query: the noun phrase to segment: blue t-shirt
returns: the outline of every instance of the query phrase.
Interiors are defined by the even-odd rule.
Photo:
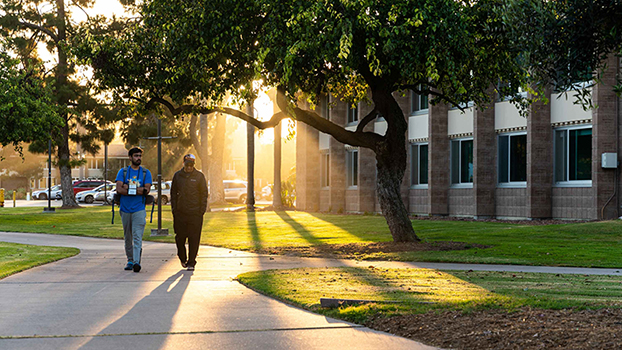
[[[145,184],[152,184],[152,176],[149,170],[141,167],[137,170],[135,170],[130,167],[126,167],[119,170],[115,181],[121,181],[125,184],[131,184],[133,183],[137,185],[136,187],[144,187]],[[145,209],[145,199],[143,195],[121,195],[120,204],[120,211],[128,213],[134,213]],[[123,178],[124,168],[126,172],[126,178]],[[143,181],[143,176],[144,178],[144,184]]]

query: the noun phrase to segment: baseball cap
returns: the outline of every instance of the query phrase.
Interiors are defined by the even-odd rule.
[[[183,157],[183,159],[184,163],[188,161],[190,161],[194,163],[195,161],[196,163],[196,157],[192,154],[188,154]]]

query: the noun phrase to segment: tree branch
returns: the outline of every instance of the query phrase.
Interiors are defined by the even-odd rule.
[[[378,112],[376,108],[374,108],[371,112],[364,117],[358,124],[355,132],[358,133],[362,132],[364,127],[376,118],[378,114]]]
[[[297,121],[302,122],[316,129],[321,132],[329,134],[339,142],[353,146],[359,147],[363,147],[374,150],[376,149],[376,144],[383,141],[384,137],[373,132],[352,132],[312,112],[297,107],[293,109]]]
[[[260,121],[239,110],[227,107],[219,107],[213,108],[199,107],[194,104],[187,104],[176,107],[170,102],[162,98],[157,97],[151,99],[146,105],[147,110],[154,107],[155,103],[158,103],[166,107],[170,112],[174,116],[181,114],[195,114],[193,113],[210,114],[215,112],[219,112],[233,116],[243,120],[259,129],[265,129],[274,127],[283,119],[288,118],[287,114],[281,112],[274,114],[270,120],[266,121]],[[141,101],[140,99],[134,98],[135,99]]]
[[[419,88],[419,84],[414,85],[408,84],[398,86],[401,90],[405,89],[409,89],[415,92],[420,95],[422,94],[426,94],[442,98],[450,104],[458,108],[463,112],[468,108],[464,107],[460,103],[450,98],[446,95],[440,92],[433,86],[427,85],[430,83],[425,83],[428,88],[422,89]]]
[[[18,23],[22,26],[31,29],[40,31],[44,33],[54,40],[54,42],[58,43],[58,36],[50,30],[49,29],[32,23],[19,21]]]

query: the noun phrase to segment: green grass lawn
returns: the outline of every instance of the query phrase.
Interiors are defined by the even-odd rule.
[[[79,253],[79,249],[73,248],[55,247],[37,246],[0,242],[0,279],[24,270],[75,255]]]
[[[361,255],[359,259],[480,263],[597,267],[622,267],[622,221],[614,221],[538,226],[488,222],[413,220],[413,226],[421,239],[428,242],[441,241],[456,241],[486,245],[490,248],[453,251],[440,251],[385,253]],[[286,211],[281,212],[264,211],[255,213],[243,212],[216,212],[206,214],[201,243],[237,249],[269,251],[274,247],[311,246],[325,244],[342,244],[392,241],[386,222],[382,216],[370,215],[337,215]],[[59,210],[54,214],[43,214],[41,208],[0,208],[0,231],[33,232],[116,238],[122,238],[121,218],[117,211],[114,226],[111,222],[110,207],[89,207],[70,210]],[[163,227],[170,230],[172,236],[160,238],[145,237],[149,240],[173,242],[173,231],[170,207],[166,206],[163,213]],[[154,222],[147,225],[146,237],[152,228],[157,228],[155,212]]]
[[[357,323],[364,323],[371,316],[379,314],[390,315],[397,314],[422,313],[432,310],[462,310],[466,312],[479,309],[501,308],[510,311],[526,306],[548,309],[575,308],[621,307],[622,276],[557,275],[534,273],[443,271],[423,269],[334,268],[304,268],[306,269],[276,270],[246,273],[237,277],[240,282],[262,293],[319,313]],[[371,304],[340,307],[336,309],[321,308],[319,302],[321,297],[378,301]],[[398,303],[385,303],[391,301]]]

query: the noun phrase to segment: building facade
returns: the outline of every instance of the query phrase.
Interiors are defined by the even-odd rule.
[[[428,105],[428,97],[415,94],[396,97],[408,121],[408,164],[402,187],[403,200],[410,213],[416,215],[511,219],[563,219],[586,220],[611,219],[619,216],[619,190],[622,180],[619,174],[619,155],[621,151],[619,100],[612,88],[615,83],[618,61],[612,57],[600,83],[591,88],[594,109],[585,110],[582,105],[574,103],[573,92],[548,91],[549,104],[537,103],[529,107],[527,118],[521,116],[517,108],[507,100],[500,99],[486,108],[468,105],[465,111],[445,105]],[[297,209],[308,211],[369,213],[381,211],[376,196],[376,170],[374,153],[370,150],[346,145],[302,123],[297,124]],[[372,109],[362,102],[356,109],[343,102],[330,100],[330,104],[325,101],[319,106],[321,115],[336,123],[354,131],[358,121]],[[386,133],[386,121],[377,120],[365,128],[380,134]]]

